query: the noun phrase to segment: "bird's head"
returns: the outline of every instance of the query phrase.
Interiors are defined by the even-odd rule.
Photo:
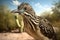
[[[25,12],[28,8],[28,5],[30,4],[26,3],[22,3],[18,6],[19,7],[11,12],[14,13],[21,13]]]
[[[25,2],[21,3],[18,7],[17,10],[13,10],[12,12],[21,14],[22,13],[26,12],[31,14],[35,14],[34,10],[32,8],[29,3],[23,3]]]

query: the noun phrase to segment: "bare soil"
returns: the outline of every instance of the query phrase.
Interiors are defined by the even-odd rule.
[[[24,32],[22,33],[0,33],[0,40],[33,40],[35,39],[26,33]]]

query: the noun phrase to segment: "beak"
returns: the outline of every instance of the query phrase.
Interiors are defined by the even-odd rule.
[[[12,10],[11,13],[18,13],[20,12],[16,9],[14,10]]]
[[[17,9],[12,11],[10,12],[12,13],[24,13],[24,9],[18,10]]]

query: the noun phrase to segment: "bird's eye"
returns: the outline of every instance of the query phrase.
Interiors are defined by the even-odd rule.
[[[24,9],[25,10],[27,10],[26,6]]]

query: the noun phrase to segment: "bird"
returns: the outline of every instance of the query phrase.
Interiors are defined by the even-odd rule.
[[[35,29],[38,27],[39,27],[41,32],[44,36],[50,38],[48,39],[57,40],[56,33],[54,31],[52,24],[50,24],[50,22],[48,20],[36,15],[32,7],[32,5],[31,7],[29,3],[21,3],[18,7],[17,9],[19,9],[15,12],[18,12],[20,15],[20,13],[24,14],[27,18],[28,20],[29,18],[29,20],[32,24],[29,25],[33,25],[32,28]]]

